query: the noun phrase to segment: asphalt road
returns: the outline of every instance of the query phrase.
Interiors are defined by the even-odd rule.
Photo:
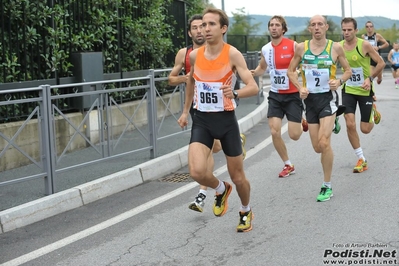
[[[348,141],[343,118],[339,119],[343,126],[340,133],[332,136],[332,145],[335,156],[332,181],[334,196],[329,202],[315,202],[322,183],[322,172],[319,155],[313,151],[308,134],[304,132],[299,141],[293,141],[288,138],[284,124],[284,136],[291,161],[295,164],[296,174],[285,178],[277,178],[283,165],[271,142],[267,121],[263,121],[247,132],[247,157],[244,163],[246,174],[251,183],[251,205],[254,212],[253,231],[246,233],[236,233],[235,228],[238,222],[239,199],[234,189],[230,197],[229,209],[223,217],[214,217],[211,206],[213,191],[209,191],[204,213],[197,213],[186,208],[198,190],[198,185],[190,180],[183,182],[166,182],[162,179],[149,182],[82,207],[0,235],[0,265],[213,265],[243,265],[300,266],[329,265],[338,259],[337,265],[399,265],[398,176],[396,172],[399,155],[396,142],[399,125],[398,107],[399,91],[394,88],[393,80],[388,72],[384,77],[383,83],[377,87],[377,105],[382,115],[381,123],[368,135],[360,134],[362,146],[370,169],[360,174],[351,173],[357,159]],[[215,174],[223,180],[229,180],[222,153],[215,155]],[[186,167],[175,173],[188,173]]]

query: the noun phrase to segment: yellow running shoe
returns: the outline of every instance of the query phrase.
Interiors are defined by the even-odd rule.
[[[249,211],[244,213],[243,212],[239,212],[240,220],[239,218],[239,223],[237,227],[237,232],[247,232],[252,230],[252,221],[254,216],[252,212],[252,210]]]
[[[225,191],[221,194],[215,194],[215,199],[214,203],[213,208],[214,215],[219,217],[224,215],[226,212],[228,208],[228,198],[232,190],[232,186],[227,182],[223,181],[225,185]]]
[[[246,155],[246,150],[244,146],[245,146],[246,141],[246,137],[245,135],[241,133],[240,135],[242,146],[242,150],[243,160],[245,159]]]
[[[374,118],[374,122],[375,124],[379,124],[381,119],[381,115],[379,111],[378,111],[375,103],[374,102],[372,109],[373,114]]]
[[[367,160],[365,162],[363,159],[359,159],[356,165],[353,170],[353,173],[360,173],[368,169]]]

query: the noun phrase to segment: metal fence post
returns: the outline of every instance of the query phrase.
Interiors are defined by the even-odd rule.
[[[50,85],[42,85],[40,93],[43,100],[40,104],[40,108],[42,111],[41,119],[40,119],[42,135],[41,133],[41,140],[43,155],[43,169],[47,174],[44,180],[45,182],[45,195],[49,195],[54,193],[55,188],[54,184],[55,168],[55,158],[52,157],[55,156],[54,139],[54,132],[52,127],[52,123],[51,100],[51,90]]]
[[[157,108],[156,95],[157,95],[156,91],[155,82],[154,69],[150,69],[149,72],[149,83],[150,87],[148,90],[147,106],[148,120],[149,138],[150,142],[150,146],[154,147],[150,150],[150,157],[151,159],[155,158],[158,153],[157,146],[157,130],[156,126],[157,116]]]

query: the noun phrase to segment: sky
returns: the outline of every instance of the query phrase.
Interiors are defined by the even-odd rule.
[[[261,0],[210,0],[209,2],[221,9],[224,1],[224,9],[228,16],[232,16],[231,12],[237,12],[235,9],[245,7],[246,14],[259,15],[279,15],[286,16],[309,17],[318,14],[323,15],[342,16],[341,0],[279,0],[275,1]],[[345,6],[345,16],[350,17],[355,17],[380,16],[389,18],[399,20],[399,0],[344,0]]]

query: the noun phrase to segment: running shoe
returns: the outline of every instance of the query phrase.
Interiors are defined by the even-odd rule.
[[[252,210],[249,211],[244,213],[245,212],[239,212],[240,220],[239,218],[239,223],[237,227],[237,232],[247,232],[252,230],[252,221],[254,216],[252,212]]]
[[[189,209],[199,212],[203,212],[203,210],[205,203],[206,196],[202,193],[199,193],[195,198],[195,200],[189,205]]]
[[[377,109],[376,104],[373,104],[372,110],[374,119],[374,123],[377,124],[379,124],[381,119],[381,115],[379,111]]]
[[[283,169],[279,174],[279,176],[280,178],[287,177],[292,174],[295,174],[295,170],[294,165],[285,165]]]
[[[337,117],[336,116],[335,121],[334,127],[332,131],[334,132],[332,133],[338,134],[340,132],[341,128],[339,121],[338,122],[339,118]]]
[[[306,119],[302,118],[302,123],[301,121],[302,124],[303,132],[307,132],[308,130],[308,124]]]
[[[360,173],[368,169],[367,160],[365,162],[363,159],[359,159],[356,165],[353,170],[353,173]]]
[[[331,200],[329,199],[333,196],[332,189],[333,188],[329,188],[325,186],[324,185],[321,189],[321,190],[318,196],[317,197],[317,202],[323,202],[329,200]]]
[[[245,146],[246,141],[246,137],[245,135],[241,133],[240,135],[242,147],[242,151],[243,159],[244,160],[246,156],[246,150],[244,146]]]
[[[228,208],[228,198],[232,190],[232,186],[227,182],[223,181],[225,185],[225,191],[221,194],[216,193],[215,195],[215,199],[214,203],[213,208],[214,215],[219,217],[224,215],[226,212]]]

